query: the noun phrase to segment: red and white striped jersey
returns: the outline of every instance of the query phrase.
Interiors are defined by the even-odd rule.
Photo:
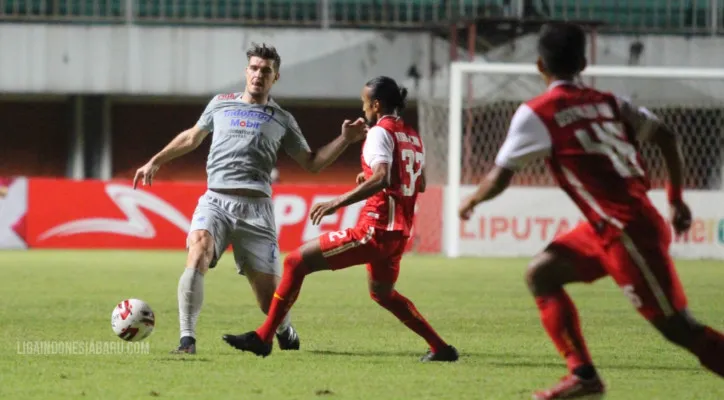
[[[576,204],[590,223],[601,233],[618,231],[639,214],[642,207],[653,207],[647,195],[649,184],[644,164],[638,149],[638,143],[652,132],[652,127],[659,122],[654,115],[642,108],[636,108],[626,101],[616,96],[569,82],[559,81],[553,83],[545,93],[521,105],[513,116],[507,137],[496,158],[496,164],[509,169],[517,170],[534,159],[545,157],[548,165],[560,186]]]
[[[413,129],[405,124],[401,118],[389,116],[383,116],[376,125],[369,130],[362,150],[361,161],[362,168],[366,178],[370,177],[375,166],[380,163],[387,163],[390,168],[390,186],[368,198],[362,210],[359,225],[371,226],[378,230],[395,231],[402,231],[405,236],[409,236],[414,221],[415,207],[421,180],[420,180],[425,160],[423,143],[418,133]]]

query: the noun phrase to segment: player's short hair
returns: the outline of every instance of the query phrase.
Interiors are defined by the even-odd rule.
[[[246,52],[247,60],[249,60],[253,57],[258,57],[267,60],[272,60],[277,71],[279,70],[281,62],[281,58],[275,47],[264,43],[258,44],[253,42],[251,46]]]
[[[369,93],[370,99],[379,101],[382,107],[385,112],[400,112],[406,107],[407,89],[398,85],[394,79],[384,76],[379,76],[368,81],[365,86],[369,88]]]
[[[579,26],[575,24],[564,22],[547,24],[542,27],[538,41],[538,51],[547,72],[552,75],[559,78],[571,78],[580,73],[585,67],[586,59],[585,55],[586,45],[586,35],[583,29]]]

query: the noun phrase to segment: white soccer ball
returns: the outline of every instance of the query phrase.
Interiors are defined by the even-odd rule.
[[[111,321],[111,325],[114,332],[118,337],[126,341],[133,342],[140,341],[146,338],[153,332],[155,325],[155,316],[149,305],[143,301],[138,299],[126,299],[118,304],[112,312]]]

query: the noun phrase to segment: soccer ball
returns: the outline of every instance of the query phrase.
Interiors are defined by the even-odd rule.
[[[118,304],[113,310],[111,318],[111,325],[114,332],[118,337],[126,341],[133,342],[140,341],[146,338],[153,332],[155,324],[155,316],[149,305],[143,301],[138,299],[126,299]]]

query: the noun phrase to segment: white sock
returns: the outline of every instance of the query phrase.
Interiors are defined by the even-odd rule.
[[[179,319],[180,321],[180,337],[189,336],[195,338],[195,329],[198,317],[202,308],[203,298],[203,275],[193,268],[186,268],[180,278],[178,288]]]
[[[275,332],[279,334],[284,332],[288,329],[291,324],[291,320],[290,313],[288,312],[281,323]]]

